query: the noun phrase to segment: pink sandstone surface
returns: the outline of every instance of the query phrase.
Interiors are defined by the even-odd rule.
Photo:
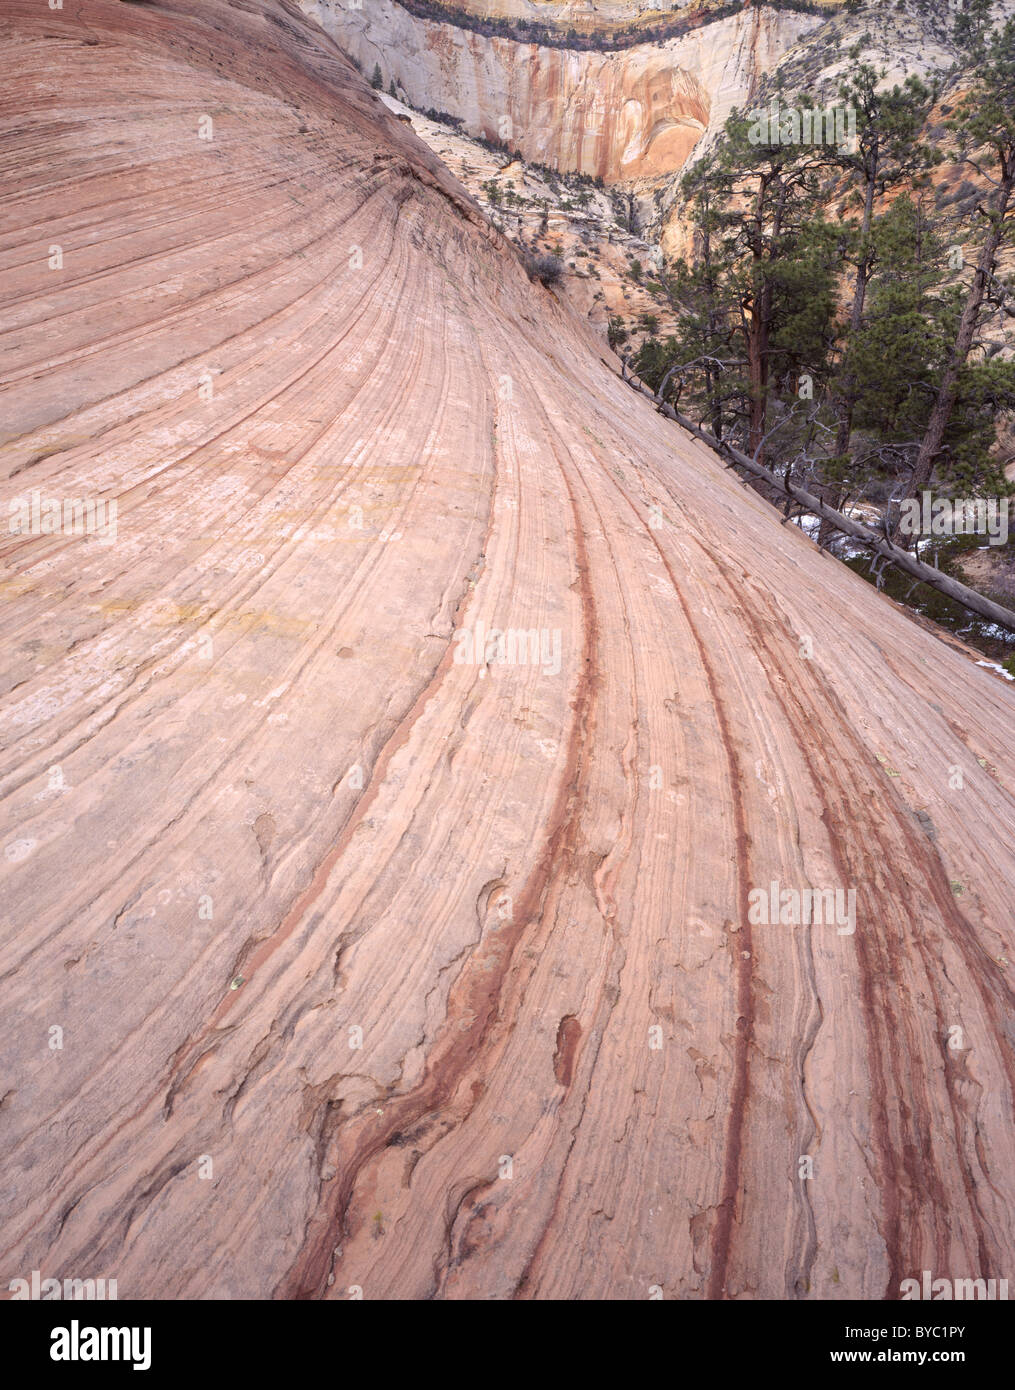
[[[0,242],[3,457],[0,974],[5,1065],[0,1091],[1,1284],[29,1273],[118,1278],[120,1298],[649,1298],[890,1298],[921,1269],[1002,1277],[1015,1273],[1013,1090],[1013,694],[1004,681],[920,627],[799,533],[618,379],[616,362],[584,324],[537,284],[457,185],[296,5],[279,0],[77,0],[60,10],[9,0],[0,15],[5,220]],[[771,884],[856,890],[855,928],[752,924],[750,894]],[[7,533],[8,504],[36,490],[45,498],[116,498],[117,536]],[[538,661],[455,660],[479,626],[546,633]]]

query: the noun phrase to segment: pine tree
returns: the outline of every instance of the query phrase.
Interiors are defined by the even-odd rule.
[[[1003,243],[1010,238],[1015,212],[1012,205],[1015,186],[1015,20],[1010,20],[985,43],[985,54],[972,89],[958,108],[952,123],[968,163],[990,183],[994,193],[978,208],[987,224],[977,266],[967,293],[915,463],[907,496],[918,497],[925,489],[940,458],[950,419],[969,379],[966,367],[980,325],[982,309],[989,298],[1002,305],[1011,301],[1010,291],[998,282],[996,274],[999,253]]]
[[[860,491],[875,475],[892,480],[909,475],[930,419],[951,354],[963,309],[964,291],[950,282],[949,248],[931,221],[923,200],[902,194],[873,228],[873,273],[863,324],[847,338],[844,361],[855,389],[854,450],[841,478],[843,493]],[[1015,405],[1015,367],[1005,361],[967,363],[959,374],[955,398],[936,465],[944,489],[954,497],[1008,490],[994,456],[998,415]]]
[[[686,391],[692,407],[718,439],[734,432],[752,453],[764,462],[770,407],[778,400],[781,422],[814,385],[827,379],[834,336],[835,302],[834,290],[839,234],[820,217],[820,173],[827,164],[827,151],[799,144],[783,145],[774,131],[772,141],[759,137],[752,124],[735,112],[728,121],[718,148],[698,161],[682,182],[689,217],[695,229],[693,266],[677,263],[671,291],[682,312],[669,363],[659,377],[672,399]],[[639,366],[658,366],[654,346],[639,359]]]
[[[695,264],[678,263],[671,284],[671,295],[683,310],[679,334],[672,341],[672,365],[682,371],[677,383],[682,387],[685,375],[693,389],[694,375],[684,370],[696,363],[702,388],[699,403],[702,419],[708,421],[714,437],[722,440],[724,427],[723,412],[726,401],[723,392],[723,375],[747,363],[734,357],[732,343],[734,333],[730,302],[724,300],[720,285],[720,271],[724,269],[721,245],[723,222],[720,211],[730,190],[729,172],[719,165],[714,155],[705,155],[684,177],[681,188],[688,201],[688,214],[695,228]]]
[[[816,305],[830,314],[832,270],[827,257],[816,253],[818,242],[828,243],[823,233],[815,232],[821,193],[820,172],[827,167],[828,152],[822,147],[778,143],[778,131],[759,141],[750,123],[735,113],[728,120],[720,152],[717,193],[730,196],[723,212],[722,249],[717,259],[727,259],[727,293],[732,295],[746,367],[747,405],[747,452],[764,463],[770,398],[774,371],[800,361],[806,353],[803,342],[794,353],[790,330],[784,325],[794,316],[790,301],[812,296]],[[808,348],[823,336],[825,327],[808,324]]]
[[[956,17],[953,32],[956,43],[968,53],[974,63],[984,57],[993,16],[994,0],[961,0],[961,7]]]
[[[854,268],[848,326],[849,337],[855,337],[862,328],[867,291],[875,264],[875,200],[899,184],[909,184],[940,158],[918,138],[937,94],[913,76],[889,90],[879,89],[885,74],[861,59],[859,43],[849,52],[853,64],[840,87],[839,96],[844,105],[855,112],[857,132],[853,149],[837,151],[835,163],[853,179],[852,201],[860,208],[860,219],[853,224],[851,260]],[[836,481],[848,471],[850,443],[858,386],[851,376],[848,356],[843,362],[835,386],[836,435],[832,454],[823,467],[833,485],[825,491],[825,501],[838,508],[843,498]],[[829,528],[824,525],[820,539],[826,540]]]
[[[869,456],[884,444],[883,463],[891,459],[894,450],[896,463],[905,463],[904,449],[922,436],[946,347],[943,332],[947,317],[933,296],[945,279],[945,249],[928,221],[923,207],[904,193],[875,225],[872,240],[872,263],[876,265],[864,321],[848,337],[843,364],[854,388],[855,422]],[[857,468],[849,480],[855,484],[860,476]]]

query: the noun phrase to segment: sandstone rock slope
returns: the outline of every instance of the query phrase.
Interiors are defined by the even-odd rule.
[[[117,1277],[120,1297],[649,1298],[891,1298],[910,1274],[1015,1274],[1012,1014],[1013,694],[1001,679],[936,640],[797,533],[629,390],[581,323],[536,284],[458,186],[296,5],[278,0],[84,0],[60,10],[9,0],[0,19],[5,219],[0,244],[3,477],[2,925],[1,1276]],[[855,926],[752,923],[771,886],[855,891]],[[66,499],[117,501],[115,528],[35,525]]]

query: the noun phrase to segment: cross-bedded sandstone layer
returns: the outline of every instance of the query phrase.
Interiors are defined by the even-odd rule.
[[[6,219],[0,245],[3,483],[2,1035],[0,1276],[117,1277],[121,1297],[619,1298],[892,1298],[909,1275],[1011,1277],[1015,1265],[1012,1018],[1013,694],[1003,681],[927,633],[807,540],[620,382],[587,329],[536,284],[441,167],[295,6],[266,0],[81,0],[59,12],[12,0],[0,20]],[[771,887],[855,891],[855,924],[762,925],[756,905]],[[115,536],[35,527],[31,498],[117,500]],[[7,532],[9,500],[25,500],[22,531]]]

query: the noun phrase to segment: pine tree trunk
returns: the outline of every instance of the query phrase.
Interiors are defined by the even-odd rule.
[[[874,196],[879,165],[877,146],[875,145],[868,174],[861,231],[862,254],[857,268],[850,322],[850,341],[854,340],[862,325],[866,294],[869,281],[872,255],[869,243],[873,217]],[[835,451],[837,457],[847,453],[852,429],[852,418],[855,405],[855,384],[847,372],[843,385],[843,397],[839,408]]]
[[[759,462],[764,463],[764,451],[763,447],[767,410],[765,373],[766,357],[765,345],[766,323],[763,303],[766,291],[752,302],[748,346],[748,371],[750,395],[749,434],[749,451]]]
[[[850,344],[854,341],[862,325],[866,294],[870,276],[871,252],[869,241],[873,217],[874,196],[879,165],[878,148],[875,144],[871,162],[868,166],[863,218],[861,228],[861,257],[858,263],[850,319]],[[834,453],[837,458],[846,456],[851,438],[853,414],[856,402],[855,385],[848,371],[842,382],[842,393],[837,412],[837,429]],[[834,484],[821,492],[822,498],[836,511],[841,506],[844,490],[840,484]],[[818,543],[824,547],[830,541],[834,528],[824,519],[819,528]]]
[[[941,446],[942,440],[957,399],[959,377],[968,357],[976,331],[988,281],[993,272],[998,252],[1005,230],[1005,219],[1015,181],[1015,168],[1006,163],[994,213],[994,221],[983,247],[976,272],[965,303],[957,335],[945,369],[921,444],[907,494],[911,498],[919,497],[928,484]],[[898,540],[898,521],[892,537],[907,548],[909,536]]]
[[[768,182],[766,178],[759,188],[755,212],[753,288],[747,348],[750,401],[749,426],[749,449],[753,457],[764,463],[764,439],[767,421],[768,351],[772,311],[772,285],[763,268],[765,260],[764,219]],[[780,186],[778,203],[773,218],[772,242],[776,243],[780,233],[785,200],[785,189]]]

